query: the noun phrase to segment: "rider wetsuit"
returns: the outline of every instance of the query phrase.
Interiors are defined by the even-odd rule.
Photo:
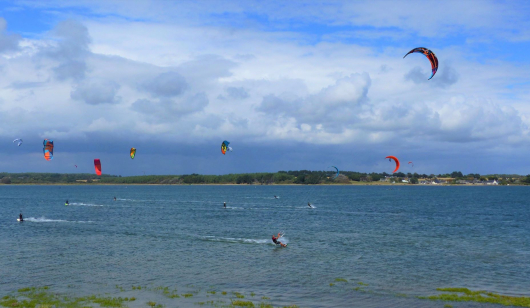
[[[272,241],[276,244],[278,245],[282,243],[278,242],[278,238],[277,238],[273,236],[272,237]]]

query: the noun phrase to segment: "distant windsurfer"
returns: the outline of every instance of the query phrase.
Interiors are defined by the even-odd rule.
[[[23,216],[21,212],[19,215],[19,220],[20,222],[24,221],[23,218]]]
[[[276,236],[272,235],[272,241],[277,245],[281,245],[282,247],[286,247],[287,245],[279,241],[280,236],[281,238],[281,233],[277,233],[279,234]]]
[[[224,208],[226,208],[226,202],[224,202]]]

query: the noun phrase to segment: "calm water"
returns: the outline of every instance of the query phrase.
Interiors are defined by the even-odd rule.
[[[186,307],[206,297],[205,290],[240,292],[247,295],[254,291],[256,302],[264,295],[275,305],[297,304],[301,307],[443,307],[444,303],[421,300],[417,296],[437,294],[438,287],[463,287],[486,290],[505,294],[530,296],[530,187],[318,186],[0,186],[0,297],[21,287],[50,285],[54,291],[117,293],[115,286],[169,286],[197,290],[194,300],[175,302],[156,299],[170,307]],[[277,248],[272,244],[271,235],[284,230],[288,248]],[[451,303],[455,307],[487,307],[474,303]],[[145,291],[127,291],[137,297],[148,296]],[[23,223],[15,222],[20,210],[27,221]],[[335,282],[335,278],[345,278],[348,282]],[[144,307],[145,301],[129,305]],[[314,205],[314,210],[307,207],[308,200]],[[72,206],[63,206],[67,198]],[[363,291],[353,291],[360,285]],[[226,200],[228,209],[222,208]]]

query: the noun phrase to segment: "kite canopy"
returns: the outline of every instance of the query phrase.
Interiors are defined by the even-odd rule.
[[[53,151],[54,147],[53,140],[44,139],[43,143],[44,147],[43,148],[44,158],[48,161],[50,161],[52,158],[53,160]]]
[[[412,161],[409,161],[408,164],[412,164],[411,167],[415,166],[414,165]]]
[[[431,64],[432,68],[432,74],[429,80],[436,74],[438,67],[438,60],[435,54],[430,50],[426,48],[422,47],[417,47],[419,48],[415,48],[407,53],[403,58],[412,53],[421,53],[425,55],[427,57]]]
[[[221,146],[221,151],[223,155],[226,154],[227,150],[231,149],[227,146],[231,143],[229,142],[225,140],[225,142],[224,140]]]
[[[94,159],[94,161],[95,173],[99,176],[103,175],[102,174],[102,171],[100,159]]]
[[[16,138],[18,139],[13,140],[13,143],[18,142],[18,144],[16,145],[20,146],[23,142],[23,140],[21,139]]]
[[[395,169],[392,173],[396,173],[398,170],[400,166],[400,163],[398,159],[394,156],[388,156],[384,158],[388,158],[389,160],[392,159],[394,160],[396,164],[396,168]]]
[[[134,159],[136,151],[136,150],[135,148],[131,148],[130,151],[130,155],[131,159]]]
[[[336,179],[339,175],[339,169],[335,166],[331,166],[331,167],[336,169],[336,174],[332,179],[332,180]]]

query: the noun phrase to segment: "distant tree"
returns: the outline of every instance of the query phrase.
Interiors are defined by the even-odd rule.
[[[9,177],[4,177],[0,180],[2,184],[11,184],[11,178]]]
[[[454,178],[462,178],[463,176],[462,172],[458,171],[455,171],[451,173],[451,177]]]
[[[419,183],[418,178],[414,177],[410,179],[410,183],[413,184],[418,184]]]

